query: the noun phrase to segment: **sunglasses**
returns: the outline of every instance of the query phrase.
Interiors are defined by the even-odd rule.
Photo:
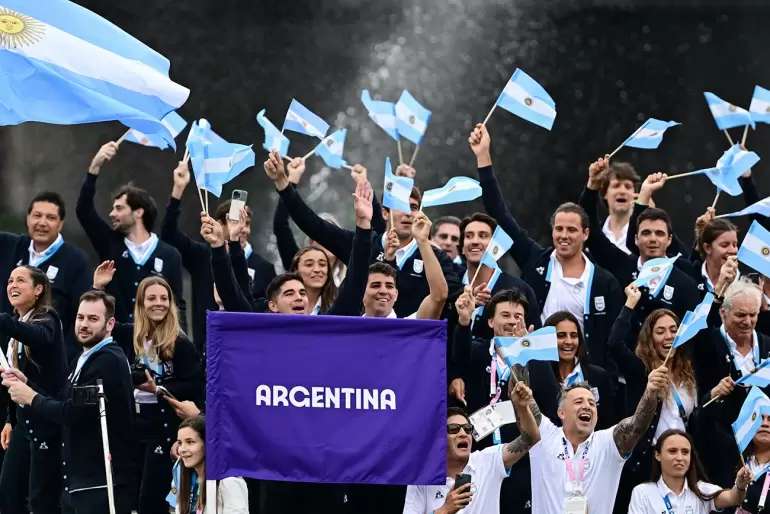
[[[437,234],[437,238],[444,240],[449,239],[453,242],[459,242],[459,236],[449,235],[444,233],[441,233]]]
[[[462,428],[466,434],[472,434],[473,430],[473,425],[469,423],[461,424],[453,423],[447,425],[447,430],[448,434],[454,435],[459,433],[460,429]]]

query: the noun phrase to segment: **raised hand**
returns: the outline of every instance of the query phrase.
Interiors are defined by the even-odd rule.
[[[603,158],[599,158],[589,166],[589,173],[588,188],[592,190],[596,190],[600,189],[603,178],[606,172],[609,168],[609,154],[606,154]]]
[[[658,397],[667,390],[669,380],[668,373],[668,368],[662,366],[655,369],[648,375],[648,382],[645,390],[651,395]]]
[[[482,282],[482,283],[474,287],[473,292],[474,298],[477,306],[484,306],[488,303],[491,298],[492,294],[491,290],[487,286],[487,282]]]
[[[711,207],[708,207],[705,213],[697,218],[695,223],[695,227],[696,237],[699,237],[703,229],[707,223],[714,219],[715,215],[715,209]]]
[[[475,309],[475,302],[470,292],[470,288],[466,286],[466,289],[458,298],[455,303],[456,310],[458,314],[458,321],[461,326],[469,326]]]
[[[305,161],[301,158],[293,158],[287,167],[288,181],[296,185],[300,183],[302,177],[305,171],[306,167]]]
[[[180,161],[174,171],[173,176],[173,183],[174,183],[172,195],[177,199],[181,198],[183,192],[189,183],[191,179],[188,162],[184,161]]]
[[[479,161],[479,167],[482,167],[482,161],[488,160],[489,164],[484,163],[484,167],[491,164],[490,148],[491,142],[487,129],[483,124],[477,124],[473,131],[470,133],[469,141],[471,148]]]
[[[429,241],[432,223],[422,210],[413,214],[412,234],[419,244],[420,243]]]
[[[201,235],[208,244],[213,248],[217,248],[224,245],[224,238],[222,226],[217,221],[212,218],[204,211],[201,214]]]
[[[266,162],[263,166],[268,178],[274,182],[278,190],[282,190],[290,184],[288,178],[286,175],[283,160],[279,155],[277,150],[272,150]]]
[[[527,408],[533,400],[532,390],[525,384],[520,381],[515,383],[515,384],[511,391],[513,394],[509,396],[515,406],[522,408]]]
[[[104,164],[114,158],[117,153],[119,146],[116,142],[109,142],[102,146],[92,160],[88,172],[91,174],[97,175]]]
[[[368,181],[364,180],[357,183],[354,195],[354,207],[356,218],[356,224],[359,228],[366,229],[370,229],[373,215],[373,208],[372,203],[374,194],[371,186]]]
[[[667,179],[667,175],[663,173],[653,173],[646,178],[641,186],[638,201],[641,205],[648,205],[653,193],[660,190],[665,184]]]
[[[359,164],[353,165],[350,173],[351,177],[357,185],[360,181],[367,181],[367,169]]]
[[[416,174],[416,170],[412,167],[406,164],[401,164],[397,167],[395,175],[398,176],[402,176],[410,178],[414,178]]]
[[[245,228],[248,221],[248,217],[245,209],[239,209],[239,218],[237,222],[235,221],[229,220],[228,225],[228,231],[229,241],[239,241],[240,235]]]
[[[395,229],[391,229],[387,232],[387,236],[386,247],[384,248],[385,254],[385,259],[388,261],[393,261],[395,258],[396,252],[400,247],[400,241],[397,233]]]
[[[625,288],[625,293],[627,298],[625,306],[632,310],[636,307],[641,297],[641,293],[639,289],[636,284],[632,283]]]
[[[102,263],[95,269],[93,277],[93,288],[96,289],[103,290],[112,280],[116,270],[114,261],[106,261]]]
[[[717,295],[722,296],[726,288],[734,281],[737,276],[738,268],[738,261],[737,256],[729,256],[726,261],[721,267],[719,277],[715,286],[715,291]]]

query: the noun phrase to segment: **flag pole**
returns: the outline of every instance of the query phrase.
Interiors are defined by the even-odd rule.
[[[720,196],[721,190],[718,189],[718,191],[711,206],[712,209],[714,209]]]
[[[412,167],[418,153],[420,146],[421,145],[417,145],[413,154],[410,160],[409,165],[411,167]]]
[[[625,146],[626,142],[627,142],[638,134],[644,127],[646,122],[645,122],[628,138],[618,147],[609,155],[609,159],[610,159],[619,151]]]
[[[205,190],[205,209],[204,209],[207,215],[209,214],[209,201],[208,190]]]
[[[482,124],[483,125],[485,126],[488,121],[495,110],[497,103],[495,103],[484,120]]]
[[[690,172],[672,175],[671,176],[667,176],[666,179],[668,181],[674,179],[697,174],[700,174],[705,173],[701,170],[697,170],[697,171]]]
[[[704,408],[709,405],[721,398],[721,395],[718,395],[705,404],[704,404],[702,408]]]
[[[477,277],[482,266],[482,265],[480,262],[479,264],[476,271],[473,276],[473,278],[469,283],[469,284],[471,287],[472,288],[475,281]]]
[[[744,133],[743,133],[741,145],[744,146],[745,146],[746,141],[749,127],[749,125],[746,125],[744,129]]]
[[[734,143],[727,130],[723,130],[723,131],[729,142],[732,147],[734,144]]]
[[[399,157],[400,164],[404,164],[403,158],[402,145],[401,147],[400,137],[397,141],[397,145]]]
[[[346,164],[344,166],[343,164],[343,168],[349,169],[349,170],[353,171],[354,169],[354,167],[350,165]]]
[[[202,210],[205,211],[206,211],[206,207],[204,201],[202,193],[202,190],[199,188],[197,188],[197,180],[196,182],[196,186],[198,193],[199,198],[201,203]]]
[[[662,367],[665,367],[668,361],[671,356],[674,349],[673,347],[671,348],[670,348],[664,361],[663,362]]]
[[[302,158],[303,162],[315,153],[315,147],[314,150],[313,150],[304,156]]]
[[[119,145],[122,143],[129,134],[131,130],[132,129],[128,129],[116,142],[116,144]]]
[[[184,155],[183,160],[185,163],[188,161],[189,157],[189,149],[187,148],[186,147]]]

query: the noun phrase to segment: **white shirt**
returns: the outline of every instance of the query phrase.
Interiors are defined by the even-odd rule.
[[[142,243],[137,244],[131,241],[127,238],[124,238],[124,242],[128,250],[133,256],[135,260],[139,262],[143,261],[146,255],[158,240],[157,234],[152,233],[149,239]]]
[[[240,477],[229,477],[219,481],[216,497],[217,495],[217,502],[208,501],[204,509],[204,514],[249,514],[248,497],[248,492],[246,482]],[[177,505],[175,512],[180,513],[179,506]],[[207,497],[209,492],[207,488]],[[213,508],[216,504],[216,510]]]
[[[670,490],[661,477],[657,482],[647,482],[636,486],[633,490],[628,512],[630,514],[653,514],[666,513],[667,509],[664,498],[667,497],[675,514],[708,514],[716,509],[713,500],[706,502],[699,499],[689,487],[686,478],[684,487],[681,494],[677,496],[674,492]],[[716,485],[700,481],[697,485],[699,491],[705,495],[710,495],[723,489]]]
[[[143,391],[139,389],[134,389],[134,394],[135,402],[141,404],[158,404],[158,398],[154,393]],[[148,356],[149,370],[159,374],[161,369],[159,359],[155,357],[150,358],[150,349],[152,345],[152,340],[146,341],[144,346],[146,355]]]
[[[679,408],[671,391],[663,403],[655,435],[653,440],[653,444],[657,441],[658,437],[665,431],[669,429],[679,429],[684,431],[686,427],[680,415]],[[695,397],[684,387],[681,385],[677,387],[677,392],[681,401],[686,414],[689,417],[693,411],[695,404]]]
[[[501,483],[509,475],[504,467],[502,453],[504,445],[500,444],[471,454],[463,473],[471,475],[472,502],[466,507],[460,510],[457,514],[500,514],[499,503]],[[436,486],[420,486],[408,485],[403,514],[429,514],[443,506],[447,496],[453,487],[455,481],[454,477],[446,477],[446,485]]]
[[[552,266],[551,286],[546,298],[540,320],[544,322],[552,314],[559,311],[567,311],[573,314],[579,321],[581,332],[584,328],[584,317],[586,297],[586,288],[589,280],[590,270],[586,257],[582,256],[585,264],[585,268],[580,278],[564,278],[562,266],[556,258],[556,251],[551,254]]]
[[[724,337],[733,357],[735,365],[741,373],[743,375],[751,374],[754,369],[759,363],[755,361],[755,353],[759,347],[757,332],[753,331],[753,342],[751,350],[746,355],[742,355],[737,349],[737,345],[736,344],[725,330],[723,324],[721,331]]]
[[[557,427],[544,415],[539,425],[541,440],[530,449],[532,504],[532,514],[561,514],[571,486],[567,471],[564,453],[564,433],[562,427]],[[573,466],[575,477],[579,479],[580,473],[577,467],[586,445],[590,445],[586,454],[583,487],[588,506],[588,511],[592,514],[612,514],[622,469],[626,461],[619,453],[613,437],[614,426],[594,433],[574,451],[571,443],[567,442],[567,447]]]
[[[628,228],[629,228],[629,223],[626,223],[623,227],[621,231],[620,237],[616,239],[614,234],[610,228],[610,218],[608,217],[605,221],[602,230],[603,234],[607,237],[608,240],[618,248],[622,250],[627,254],[631,255],[631,251],[627,248],[626,244]]]
[[[34,245],[34,241],[30,241],[29,252],[29,263],[34,266],[41,260],[46,257],[47,251],[53,247],[62,243],[63,239],[62,235],[59,233],[55,241],[45,249],[41,252],[35,251]]]

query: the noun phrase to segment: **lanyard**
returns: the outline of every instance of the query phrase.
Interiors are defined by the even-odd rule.
[[[667,514],[675,514],[675,512],[669,499],[667,495],[662,497],[666,506]]]
[[[63,246],[64,242],[61,234],[59,234],[53,244],[48,248],[44,251],[33,258],[34,246],[34,242],[30,242],[30,259],[29,263],[31,266],[38,267],[49,259]]]
[[[565,464],[569,480],[573,483],[577,482],[574,470],[572,457],[569,457],[569,448],[566,439],[562,438],[565,454]],[[591,442],[590,440],[585,443],[584,449],[578,462],[580,478],[579,481],[582,485],[584,481],[585,459],[590,448]]]
[[[588,278],[583,285],[585,289],[584,310],[584,315],[589,315],[591,302],[590,301],[591,292],[594,275],[595,267],[591,260],[583,255],[584,260],[588,274]],[[554,264],[556,260],[555,255],[555,249],[549,261],[545,281],[551,284],[551,280]],[[563,269],[562,272],[560,279],[563,279]]]
[[[192,483],[191,485],[190,498],[189,511],[193,512],[197,505],[199,489],[199,485],[197,479],[197,473],[193,472],[191,478]]]
[[[672,382],[671,386],[671,390],[673,398],[678,408],[679,415],[686,429],[688,425],[689,418],[677,389],[675,385]]]
[[[322,299],[319,295],[319,297],[311,313],[311,315],[318,315],[320,314]]]
[[[720,328],[720,332],[724,340],[733,359],[734,366],[739,373],[743,376],[744,372],[738,364],[736,354],[733,349],[734,343],[731,343],[723,325]],[[760,362],[760,352],[756,330],[753,333],[753,347],[754,367],[756,367]]]
[[[79,358],[75,369],[69,378],[70,382],[73,384],[77,381],[84,366],[87,361],[91,356],[99,351],[103,348],[108,344],[113,343],[113,339],[114,338],[110,337],[105,339],[99,343],[90,350],[84,355]]]
[[[490,395],[492,398],[489,405],[491,406],[496,404],[501,396],[502,388],[501,384],[505,382],[510,376],[511,370],[505,363],[499,360],[494,348],[494,343],[491,343],[490,350],[492,357],[490,367]],[[498,428],[493,431],[493,444],[497,445],[502,443],[500,429]],[[498,368],[505,371],[499,372]]]

